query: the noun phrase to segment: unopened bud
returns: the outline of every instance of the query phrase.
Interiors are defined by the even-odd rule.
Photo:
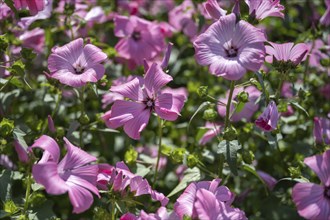
[[[207,96],[208,94],[208,86],[200,86],[197,90],[197,94],[201,97],[203,98]]]
[[[214,109],[206,109],[203,114],[203,119],[204,119],[208,121],[214,121],[216,118],[218,114],[217,113]]]
[[[7,136],[11,134],[13,132],[14,128],[14,121],[4,118],[3,119],[0,123],[0,134],[3,136]]]
[[[130,164],[135,163],[138,156],[138,152],[132,147],[129,147],[131,148],[125,152],[124,158],[126,163]]]
[[[236,140],[237,138],[237,132],[235,128],[231,126],[229,126],[229,128],[228,126],[224,132],[224,136],[223,136],[225,140],[230,141]]]
[[[80,124],[84,125],[88,124],[90,120],[87,114],[86,113],[82,113],[84,114],[81,114],[78,120]]]
[[[239,102],[247,103],[249,100],[249,93],[246,92],[246,91],[242,91],[238,94],[237,98]]]
[[[198,164],[199,160],[197,155],[191,154],[189,156],[188,154],[187,161],[187,165],[189,168],[193,168],[194,167]]]

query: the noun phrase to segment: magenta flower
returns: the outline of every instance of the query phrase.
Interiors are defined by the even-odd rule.
[[[199,141],[199,142],[200,145],[204,145],[209,142],[215,137],[218,135],[220,135],[221,129],[221,125],[214,123],[210,122],[206,122],[205,126],[203,126],[209,130],[203,135]]]
[[[320,23],[325,26],[329,26],[330,24],[330,0],[325,0],[325,3],[327,8],[325,12],[321,18],[320,19]]]
[[[34,15],[38,13],[38,11],[42,11],[44,7],[44,1],[42,0],[14,0],[14,4],[15,8],[19,10],[27,7],[32,15]]]
[[[140,80],[136,78],[129,82],[118,86],[112,86],[110,90],[130,99],[132,101],[122,100],[116,100],[111,109],[102,117],[108,127],[115,129],[119,127],[123,126],[125,133],[130,137],[137,140],[140,139],[140,132],[142,132],[148,123],[151,113],[154,112],[161,118],[166,120],[173,121],[177,119],[184,104],[185,97],[179,94],[166,93],[161,91],[162,87],[172,80],[172,77],[164,72],[158,64],[154,63],[150,67],[146,72],[144,78]]]
[[[18,38],[22,41],[22,46],[25,47],[34,49],[34,51],[38,53],[42,53],[44,48],[45,42],[45,37],[44,30],[39,28],[36,28],[30,31],[27,31]]]
[[[280,11],[283,11],[284,10],[284,6],[280,5],[280,0],[245,0],[246,3],[249,7],[249,12],[250,16],[258,20],[262,20],[267,17],[277,17],[284,18],[284,14]]]
[[[324,118],[315,117],[314,120],[314,128],[313,132],[315,141],[317,144],[330,144],[330,119]]]
[[[235,219],[246,219],[244,212],[240,211],[241,210],[231,208],[230,206],[234,199],[234,195],[227,187],[223,186],[219,186],[221,179],[215,179],[212,181],[207,181],[195,182],[191,183],[179,197],[174,205],[174,210],[177,215],[181,218],[185,215],[190,217],[193,219],[199,217],[199,219],[223,219],[219,217],[228,217],[228,219],[234,219],[229,216],[241,216]],[[211,203],[214,210],[208,208]],[[205,215],[208,211],[211,216]],[[203,189],[204,190],[210,193],[203,193]],[[212,193],[212,196],[207,195]],[[213,207],[215,206],[219,208]]]
[[[330,169],[329,165],[330,157],[330,150],[328,150],[321,155],[316,155],[309,157],[305,158],[304,163],[312,169],[317,175],[321,181],[321,185],[316,184],[312,183],[298,183],[293,187],[292,194],[293,201],[297,207],[299,215],[307,219],[314,220],[330,220]]]
[[[278,44],[272,42],[268,42],[272,45],[270,46],[266,46],[266,51],[267,55],[265,59],[269,63],[273,63],[273,60],[278,61],[282,61],[287,62],[291,61],[294,65],[298,65],[305,57],[308,51],[308,47],[305,43],[300,43],[294,46],[294,43],[290,43]]]
[[[73,213],[80,213],[89,209],[93,202],[93,193],[99,197],[98,189],[96,187],[96,182],[98,166],[89,164],[98,160],[93,156],[73,145],[64,137],[64,142],[66,143],[67,153],[63,159],[59,162],[60,154],[60,148],[54,139],[48,136],[44,135],[35,141],[33,145],[29,148],[40,148],[44,150],[43,156],[38,163],[33,165],[32,172],[34,178],[36,182],[44,186],[47,193],[54,195],[59,195],[68,192],[71,203],[73,206]]]
[[[150,60],[156,57],[163,49],[165,45],[164,37],[162,33],[162,30],[159,25],[135,16],[127,17],[117,15],[114,20],[115,24],[115,36],[121,38],[119,42],[116,44],[115,48],[119,54],[119,58],[127,60],[130,68],[133,69],[137,66],[143,64],[144,59]]]
[[[258,172],[257,170],[257,173],[262,180],[264,181],[267,186],[269,190],[273,190],[273,189],[277,183],[277,180],[273,177],[267,173],[259,170]]]
[[[221,8],[218,3],[217,0],[207,0],[204,4],[203,2],[203,6],[209,15],[211,17],[216,20],[218,20],[221,16],[225,16],[227,11]]]
[[[264,131],[268,132],[271,131],[276,130],[279,117],[279,116],[276,104],[274,101],[271,101],[266,108],[262,114],[256,119],[255,124]]]
[[[14,147],[16,152],[18,156],[19,161],[21,161],[23,163],[28,163],[30,159],[29,158],[27,147],[28,146],[23,146],[16,140],[14,140]]]
[[[234,105],[232,104],[231,103],[230,110],[232,117],[229,119],[234,122],[236,122],[245,119],[246,121],[250,121],[250,120],[253,115],[258,109],[258,105],[256,102],[262,93],[255,87],[253,86],[249,86],[243,89],[242,87],[234,89],[233,96],[233,100],[237,100],[237,95],[242,91],[248,92],[249,96],[249,101],[245,104],[243,109],[239,112],[232,113],[235,109]],[[220,105],[218,105],[217,108],[218,112],[221,117],[225,117],[226,113],[226,106]],[[228,91],[225,98],[220,98],[219,101],[226,104],[228,99],[229,93],[229,91]]]
[[[254,27],[250,24],[242,20],[236,23],[236,17],[233,13],[228,15],[223,16],[209,27],[204,33],[198,36],[194,43],[196,54],[196,59],[200,65],[209,66],[209,71],[214,75],[223,77],[229,80],[237,80],[243,77],[247,70],[257,71],[260,68],[264,61],[264,52],[265,48],[263,43],[266,39],[264,34],[261,30]]]
[[[43,2],[45,3],[45,5],[44,9],[40,11],[36,14],[32,16],[26,17],[21,18],[19,22],[18,23],[19,26],[24,29],[28,29],[28,28],[31,24],[37,20],[41,20],[46,19],[50,17],[52,12],[52,6],[53,0],[47,0]]]
[[[57,79],[62,83],[74,87],[79,87],[84,86],[88,82],[96,82],[101,79],[105,72],[105,69],[101,62],[107,59],[107,55],[104,53],[97,47],[91,44],[83,45],[83,39],[79,38],[61,47],[52,48],[52,52],[48,59],[48,67],[50,71],[50,77]]]

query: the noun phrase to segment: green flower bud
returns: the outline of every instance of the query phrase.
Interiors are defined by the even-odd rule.
[[[208,86],[200,86],[197,90],[197,94],[202,98],[206,97],[208,94]]]
[[[124,157],[125,162],[129,164],[135,163],[137,159],[138,155],[138,153],[132,146],[129,148],[130,149],[126,151]]]
[[[11,134],[13,132],[14,128],[14,121],[4,118],[3,119],[0,123],[0,134],[3,136],[7,136]]]
[[[90,120],[87,114],[86,113],[82,113],[84,114],[81,114],[78,120],[80,124],[85,125],[89,123],[90,121]]]
[[[187,165],[189,168],[193,168],[194,167],[198,164],[199,160],[197,155],[191,154],[189,156],[188,154],[187,161]]]
[[[234,127],[230,126],[229,127],[228,126],[224,132],[224,136],[223,136],[225,140],[229,141],[236,140],[237,138],[237,131]]]
[[[291,178],[300,178],[301,176],[301,172],[299,167],[290,167],[288,168]]]
[[[65,131],[63,127],[57,127],[56,130],[56,137],[60,138],[60,140],[63,136],[64,138],[65,132]]]
[[[249,101],[249,95],[246,91],[242,91],[238,94],[237,98],[239,102],[246,103]]]
[[[184,148],[177,148],[175,149],[171,152],[171,156],[170,154],[172,160],[177,163],[182,163],[184,156],[184,155],[186,151]]]
[[[3,206],[4,211],[8,213],[13,214],[18,210],[18,208],[15,203],[11,200],[7,200],[4,204],[4,208]]]
[[[162,145],[161,150],[161,154],[162,154],[166,156],[170,156],[172,149],[171,147],[166,145]]]
[[[214,121],[216,119],[218,114],[217,113],[214,109],[206,109],[203,114],[203,119],[204,119],[208,121]]]
[[[254,154],[253,152],[249,150],[250,151],[245,150],[244,152],[243,150],[242,158],[245,163],[250,164],[252,163],[255,158]]]
[[[284,101],[280,101],[278,105],[277,106],[279,112],[287,112],[288,104]]]

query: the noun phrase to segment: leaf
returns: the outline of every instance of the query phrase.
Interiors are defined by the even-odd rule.
[[[309,117],[310,117],[308,113],[299,103],[292,101],[290,102],[288,102],[298,109],[302,111]]]
[[[243,102],[238,102],[235,108],[235,112],[234,110],[235,113],[239,113],[244,109],[245,103]]]
[[[237,175],[237,152],[240,148],[241,150],[241,146],[237,140],[230,141],[224,140],[219,143],[217,151],[218,154],[222,154],[224,155],[227,162],[231,171],[234,175]]]
[[[20,76],[24,76],[25,74],[25,64],[21,61],[23,60],[18,60],[14,62],[10,68],[8,68],[9,72]]]
[[[210,130],[210,128],[203,127],[199,127],[198,130],[196,137],[196,140],[199,141],[206,132]]]
[[[180,183],[169,193],[167,197],[170,197],[174,195],[187,187],[189,183],[195,181],[199,181],[201,178],[201,173],[199,169],[200,168],[195,167],[193,168],[189,168],[184,172],[184,176]]]
[[[26,134],[26,133],[17,127],[15,127],[13,131],[13,135],[15,140],[17,140],[19,144],[23,147],[24,147],[25,150],[27,150],[28,146],[26,142],[25,141],[24,137]]]
[[[273,136],[271,133],[267,132],[266,131],[266,136],[269,144],[270,146],[276,148],[278,146],[278,142],[283,139],[283,137],[281,133],[276,134],[276,136]]]
[[[138,163],[136,164],[137,168],[135,173],[137,174],[135,175],[138,175],[142,177],[146,176],[150,171],[151,170],[151,166],[149,166],[147,167],[141,164]]]
[[[0,197],[1,201],[6,201],[10,199],[11,199],[11,194],[12,184],[11,179],[12,171],[8,170],[3,170],[1,174],[0,175]]]
[[[309,181],[309,180],[303,177],[299,178],[295,178],[287,177],[285,178],[283,178],[279,180],[278,180],[277,184],[278,183],[282,181],[293,181],[301,183],[308,183]]]
[[[206,101],[207,102],[204,102],[199,106],[190,119],[188,125],[187,129],[188,129],[189,132],[190,125],[193,119],[198,113],[199,112],[202,110],[206,107],[210,105],[210,102]]]

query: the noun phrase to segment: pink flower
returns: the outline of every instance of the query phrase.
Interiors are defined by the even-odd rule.
[[[183,31],[184,34],[190,38],[192,38],[196,36],[198,28],[197,24],[193,21],[193,16],[196,12],[194,5],[191,0],[184,0],[181,5],[177,6],[170,11],[168,15],[169,19],[169,24],[173,26],[176,30],[177,31]]]
[[[115,167],[105,164],[100,164],[98,173],[97,178],[97,183],[99,188],[105,190],[112,186],[113,191],[121,193],[121,197],[125,197],[128,192],[127,187],[129,187],[129,191],[133,193],[137,197],[143,195],[149,195],[154,200],[160,202],[162,206],[166,206],[169,200],[169,199],[162,194],[152,189],[147,180],[142,178],[141,176],[136,175],[132,173],[126,165],[122,162],[117,162]]]
[[[0,3],[0,21],[1,21],[11,16],[12,15],[12,11],[11,10],[5,3],[1,2]]]
[[[18,10],[24,8],[28,7],[29,10],[32,15],[34,15],[38,13],[38,11],[42,11],[44,8],[44,1],[42,0],[14,0],[14,5]]]
[[[244,212],[237,209],[231,208],[230,206],[234,199],[234,195],[227,187],[223,186],[219,186],[221,179],[215,179],[212,181],[207,181],[195,182],[191,183],[179,197],[174,205],[174,210],[177,215],[181,218],[185,215],[192,218],[207,219],[211,220],[214,219],[246,219]],[[237,215],[237,218],[232,217]]]
[[[312,183],[298,183],[293,187],[292,194],[293,201],[297,207],[299,215],[307,219],[314,220],[330,220],[330,169],[329,165],[330,157],[330,150],[328,150],[321,155],[317,155],[305,158],[304,163],[312,169],[317,175],[321,181],[322,184],[320,185]]]
[[[14,140],[14,147],[19,159],[22,163],[28,163],[30,159],[29,158],[27,147],[28,146],[23,146],[16,140]]]
[[[279,116],[276,104],[274,101],[271,101],[266,108],[262,114],[256,119],[255,124],[264,131],[268,132],[271,131],[276,130],[279,117]]]
[[[315,117],[314,120],[314,128],[313,132],[315,141],[317,144],[330,144],[330,119],[324,118]]]
[[[214,123],[210,122],[206,122],[205,126],[208,130],[201,138],[199,141],[200,146],[201,145],[204,145],[210,141],[215,137],[220,134],[221,130],[221,125]]]
[[[165,74],[159,65],[154,62],[146,72],[144,78],[140,80],[136,78],[129,82],[118,86],[112,86],[110,90],[130,99],[132,101],[122,100],[116,100],[111,109],[102,117],[108,127],[115,129],[119,127],[123,126],[125,133],[130,137],[137,140],[140,139],[140,132],[142,132],[148,123],[151,113],[154,112],[161,118],[166,120],[173,121],[177,119],[184,104],[185,97],[179,94],[176,94],[161,92],[161,88],[171,81],[172,77],[169,75]]]
[[[284,14],[280,11],[284,10],[284,6],[280,5],[280,0],[245,0],[246,3],[249,7],[249,12],[250,16],[251,16],[257,19],[257,20],[261,20],[267,17],[273,16],[271,17],[277,17],[284,18]]]
[[[115,36],[121,38],[119,42],[116,44],[115,48],[119,54],[119,58],[126,60],[129,64],[129,68],[133,69],[137,66],[143,64],[144,59],[150,60],[156,57],[163,49],[165,45],[164,36],[161,29],[159,25],[135,16],[127,17],[117,15],[114,20],[115,24]]]
[[[233,96],[233,100],[235,100],[240,92],[243,91],[247,92],[249,95],[249,101],[245,104],[243,109],[239,112],[232,113],[235,109],[234,105],[232,104],[231,103],[230,111],[232,115],[233,116],[229,119],[234,122],[236,122],[245,119],[246,121],[250,121],[250,120],[253,115],[258,109],[258,104],[256,104],[256,102],[262,93],[255,87],[253,86],[249,86],[243,89],[242,87],[234,89]],[[225,117],[226,113],[226,106],[220,105],[218,105],[217,108],[218,112],[221,117]],[[228,99],[229,94],[229,90],[226,94],[226,98],[220,98],[219,101],[226,104]]]
[[[205,9],[209,15],[211,17],[216,20],[218,20],[221,16],[225,16],[227,11],[221,8],[218,3],[217,0],[207,0],[203,5]]]
[[[228,15],[223,16],[209,27],[204,33],[198,36],[194,43],[196,54],[196,59],[200,65],[209,66],[209,71],[214,75],[223,77],[229,80],[237,80],[243,77],[247,70],[257,71],[260,68],[264,61],[264,46],[263,42],[266,41],[264,34],[261,30],[254,27],[248,23],[242,20],[236,23],[236,17],[233,13]]]
[[[320,23],[325,26],[329,26],[330,24],[330,0],[325,0],[325,3],[327,8],[325,12],[321,18],[320,19]]]
[[[178,220],[180,219],[174,212],[170,213],[168,213],[165,207],[160,207],[157,211],[156,213],[149,213],[149,214],[142,210],[141,211],[139,216],[137,216],[131,213],[127,213],[121,216],[120,219],[121,220]]]
[[[31,48],[35,50],[35,52],[40,53],[42,53],[44,49],[45,41],[45,37],[44,30],[39,28],[36,28],[30,31],[27,31],[18,38],[22,41],[23,48],[24,47]]]
[[[273,177],[267,173],[262,171],[257,171],[257,173],[260,177],[266,184],[269,189],[269,190],[273,190],[273,189],[275,186],[277,182],[277,180]]]
[[[74,87],[79,87],[84,86],[88,82],[96,82],[101,79],[105,72],[105,69],[101,62],[107,59],[107,55],[104,53],[97,47],[91,44],[83,45],[83,39],[79,38],[61,47],[52,48],[52,52],[48,59],[48,67],[50,71],[50,77],[57,79],[62,83]]]
[[[41,148],[44,152],[42,158],[38,163],[33,165],[32,172],[34,178],[36,182],[44,186],[47,193],[54,195],[59,195],[68,192],[71,203],[73,206],[73,213],[80,213],[89,209],[93,202],[93,197],[92,192],[99,197],[98,189],[96,187],[96,182],[98,167],[97,165],[91,165],[90,163],[94,162],[98,159],[73,145],[64,137],[65,144],[66,142],[67,153],[63,159],[59,162],[60,154],[60,148],[54,139],[48,136],[44,135],[37,139],[30,148]]]
[[[44,1],[45,7],[40,11],[36,14],[32,16],[26,17],[21,18],[19,22],[18,23],[19,26],[24,29],[28,29],[28,28],[31,24],[37,20],[41,20],[46,19],[50,17],[52,13],[52,6],[53,0],[35,0],[38,1]]]
[[[305,43],[300,43],[294,46],[294,43],[290,43],[278,44],[272,42],[268,42],[272,45],[270,46],[266,46],[266,54],[267,52],[266,61],[269,63],[273,63],[273,58],[276,61],[292,62],[294,65],[298,65],[305,57],[308,51],[308,47]]]
[[[12,162],[8,156],[9,155],[1,154],[0,155],[0,166],[2,166],[6,168],[6,169],[13,170],[17,169],[17,166]]]

